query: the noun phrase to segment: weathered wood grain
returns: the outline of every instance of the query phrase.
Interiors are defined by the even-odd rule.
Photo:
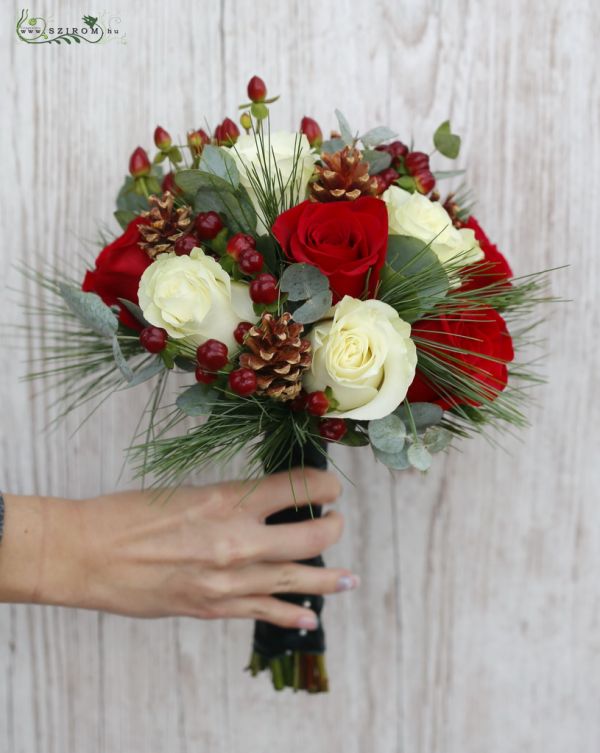
[[[120,14],[127,45],[34,48],[18,42],[13,31],[20,5],[3,4],[0,52],[2,75],[2,320],[23,321],[11,288],[38,295],[9,265],[14,261],[71,264],[94,253],[89,243],[112,210],[113,197],[133,146],[149,145],[157,122],[183,138],[187,128],[234,114],[250,75],[259,72],[282,98],[274,109],[276,126],[294,127],[305,113],[333,126],[334,105],[360,128],[384,121],[426,149],[432,129],[449,115],[464,139],[463,163],[479,202],[478,215],[521,274],[567,262],[570,268],[555,275],[554,291],[574,300],[549,313],[546,323],[548,384],[537,391],[531,429],[503,442],[506,454],[480,441],[464,444],[424,477],[405,473],[392,478],[364,452],[337,451],[339,463],[356,481],[340,501],[347,523],[344,539],[328,556],[329,561],[354,567],[364,578],[361,592],[329,599],[327,611],[333,690],[327,698],[274,696],[269,687],[240,673],[249,648],[249,624],[203,624],[188,620],[141,622],[70,610],[0,606],[0,751],[8,753],[193,753],[264,753],[271,750],[361,753],[596,753],[600,745],[600,559],[598,378],[600,190],[599,6],[593,0],[469,1],[256,0],[146,2],[131,0],[111,9]],[[16,492],[84,496],[115,489],[124,447],[147,392],[116,398],[71,437],[83,413],[48,433],[53,394],[18,382],[34,352],[34,340],[26,337],[17,356],[3,333],[0,338],[6,350],[0,381],[0,487]],[[44,3],[31,11],[74,22],[88,9],[71,0],[51,9]]]

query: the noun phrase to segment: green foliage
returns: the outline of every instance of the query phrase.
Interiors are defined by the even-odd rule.
[[[293,311],[294,319],[301,323],[312,323],[324,317],[330,309],[332,302],[332,297],[327,277],[315,267],[305,263],[289,265],[283,273],[280,283],[281,292],[287,293],[290,301],[305,301],[302,305]]]
[[[385,453],[397,453],[403,450],[407,433],[405,424],[400,417],[393,413],[383,418],[369,421],[368,428],[369,439],[373,447]]]
[[[106,305],[96,293],[90,292],[84,292],[80,289],[60,281],[57,286],[61,296],[71,311],[83,325],[90,328],[93,332],[106,337],[111,337],[115,335],[118,329],[118,318],[111,308]]]
[[[378,126],[371,129],[361,136],[360,139],[365,147],[366,149],[371,149],[389,140],[396,138],[398,134],[388,127],[386,126]]]
[[[205,145],[202,151],[202,155],[199,166],[199,171],[213,175],[227,182],[234,190],[238,188],[240,179],[238,169],[235,161],[226,149],[210,145]]]
[[[383,171],[391,165],[392,158],[390,154],[386,152],[367,149],[363,153],[363,160],[369,164],[369,174],[374,175]]]
[[[355,134],[357,132],[352,129],[347,119],[340,110],[336,109],[335,114],[338,122],[341,138],[345,145],[351,146],[355,140]]]
[[[461,140],[459,136],[451,132],[450,121],[444,121],[437,129],[434,134],[433,140],[436,148],[442,155],[452,159],[457,158],[460,150]]]
[[[179,409],[188,416],[205,416],[209,415],[215,402],[218,397],[218,393],[209,386],[201,383],[197,383],[187,389],[177,397],[176,404]]]
[[[229,179],[220,176],[215,173],[193,169],[186,169],[176,173],[175,180],[193,206],[195,212],[215,211],[224,217],[225,222],[232,233],[242,232],[251,234],[255,234],[257,221],[256,212],[246,190],[240,185],[234,186],[231,181],[235,177],[232,172]],[[209,161],[210,169],[230,171],[232,163],[238,179],[237,168],[230,155],[226,155],[222,160],[215,154],[221,151],[214,146]]]
[[[435,307],[446,296],[449,286],[448,275],[435,254],[428,245],[417,239],[406,236],[392,235],[388,241],[387,262],[381,272],[378,293],[379,298],[393,307],[405,321],[414,322]]]

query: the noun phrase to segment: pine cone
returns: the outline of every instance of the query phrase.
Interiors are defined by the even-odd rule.
[[[375,195],[377,183],[374,177],[369,175],[369,165],[366,161],[362,161],[362,153],[357,149],[348,146],[333,154],[321,154],[321,160],[325,165],[315,167],[317,176],[310,188],[312,201],[331,202],[357,199],[362,195]]]
[[[191,209],[188,205],[174,208],[174,195],[168,191],[163,194],[162,198],[154,195],[149,197],[150,210],[142,212],[141,216],[150,220],[150,224],[138,226],[143,240],[139,245],[153,259],[161,253],[167,253],[172,251],[175,243],[191,225],[192,219],[190,215]]]
[[[302,387],[301,379],[303,374],[312,364],[311,346],[309,341],[300,337],[303,330],[303,325],[292,321],[292,314],[286,313],[276,320],[271,313],[264,313],[261,322],[250,329],[243,344],[251,352],[243,352],[240,357],[240,366],[254,370],[257,377],[257,392],[276,400],[287,401],[293,400],[299,393]]]

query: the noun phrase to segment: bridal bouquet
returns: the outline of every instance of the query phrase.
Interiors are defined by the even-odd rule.
[[[176,144],[161,126],[155,129],[153,159],[139,146],[130,157],[129,174],[117,197],[115,217],[124,232],[104,246],[83,280],[51,274],[37,277],[53,299],[46,307],[61,323],[45,337],[46,373],[55,374],[67,397],[66,412],[89,401],[153,380],[149,402],[130,452],[141,476],[150,473],[161,487],[179,482],[191,470],[228,462],[239,452],[246,452],[249,478],[299,465],[325,467],[330,443],[370,447],[375,459],[391,470],[428,469],[433,455],[472,433],[526,424],[521,405],[536,374],[515,360],[515,349],[530,340],[532,307],[544,299],[545,277],[541,273],[514,280],[510,265],[472,214],[467,191],[443,194],[439,183],[463,171],[434,171],[429,157],[457,158],[461,142],[447,121],[435,131],[431,155],[401,141],[389,127],[378,126],[359,134],[337,110],[337,128],[326,141],[316,120],[304,116],[297,132],[272,131],[265,83],[255,76],[248,85],[248,102],[241,106],[240,128],[228,117],[214,131],[190,130],[185,144]],[[253,674],[269,669],[275,688],[327,690],[323,629],[308,633],[257,622],[250,668]],[[174,372],[189,377],[174,403],[165,404],[165,387]],[[269,524],[299,520],[319,510],[297,508],[271,517]],[[323,598],[310,596],[307,603],[320,615]],[[281,598],[306,603],[306,596],[291,594]]]

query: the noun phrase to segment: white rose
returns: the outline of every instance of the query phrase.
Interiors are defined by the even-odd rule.
[[[413,380],[417,361],[416,348],[410,337],[411,325],[402,320],[395,309],[383,302],[371,299],[363,301],[346,296],[333,308],[333,319],[318,323],[308,335],[313,348],[313,363],[303,383],[307,391],[324,390],[329,386],[339,404],[335,412],[326,415],[363,420],[370,420],[385,417],[395,410],[405,397],[409,386]]]
[[[307,137],[299,133],[280,131],[265,137],[264,142],[267,166],[271,176],[268,187],[271,192],[274,186],[281,207],[289,205],[291,193],[298,198],[296,203],[305,199],[308,183],[312,175],[317,156],[312,153]],[[261,186],[265,184],[262,155],[259,159],[258,143],[253,134],[244,134],[239,137],[234,147],[228,149],[228,153],[234,158],[240,174],[240,182],[247,190],[259,216],[259,225],[263,231],[267,230],[258,200],[248,175],[254,175],[255,169]],[[281,174],[281,185],[285,187],[287,199],[284,205],[281,201],[282,193],[275,171],[275,165]],[[294,179],[292,181],[295,159],[299,159]]]
[[[390,234],[404,235],[416,238],[428,244],[443,265],[461,255],[460,262],[466,266],[485,258],[472,230],[465,228],[459,229],[455,228],[449,215],[439,201],[433,202],[421,193],[410,193],[396,186],[392,186],[383,193],[382,198],[387,203]]]
[[[162,254],[145,270],[141,278],[138,294],[140,306],[147,321],[155,326],[164,328],[173,339],[187,338],[192,344],[200,344],[211,337],[223,342],[230,348],[236,347],[233,332],[240,320],[255,320],[252,304],[246,284],[234,282],[218,263],[199,248],[194,248],[190,255]]]

